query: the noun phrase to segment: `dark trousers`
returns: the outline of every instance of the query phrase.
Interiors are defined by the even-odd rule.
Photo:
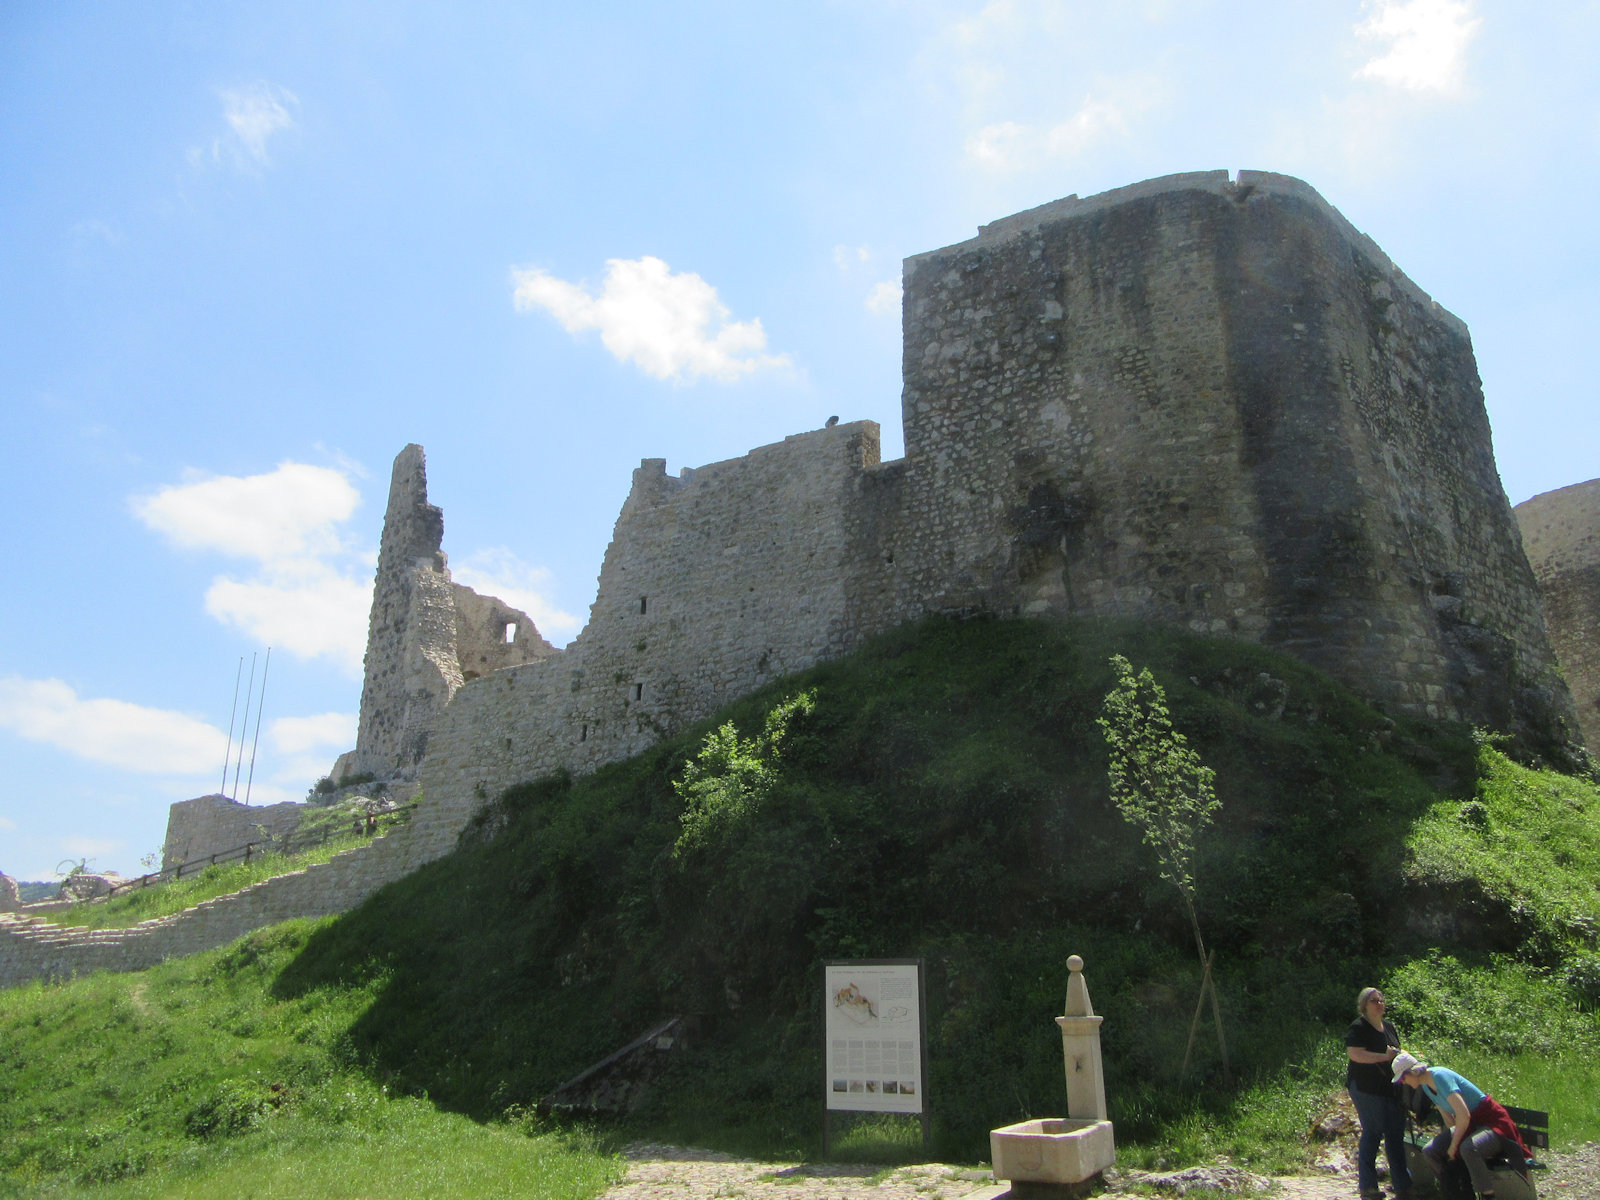
[[[1475,1191],[1481,1195],[1495,1187],[1487,1163],[1501,1153],[1502,1139],[1493,1130],[1481,1128],[1470,1132],[1462,1141],[1458,1149],[1458,1156],[1465,1162]],[[1447,1131],[1439,1133],[1423,1151],[1437,1173],[1444,1169],[1452,1134]]]
[[[1405,1157],[1404,1138],[1405,1126],[1403,1110],[1392,1095],[1375,1095],[1352,1089],[1350,1095],[1357,1111],[1361,1127],[1357,1158],[1358,1174],[1358,1188],[1364,1193],[1377,1191],[1376,1159],[1378,1148],[1382,1143],[1389,1168],[1391,1181],[1396,1192],[1403,1193],[1411,1189],[1411,1180]]]

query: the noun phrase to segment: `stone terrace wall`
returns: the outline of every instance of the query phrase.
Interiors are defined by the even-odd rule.
[[[420,779],[429,804],[447,806],[463,819],[484,798],[507,786],[565,768],[577,774],[633,754],[766,682],[846,651],[864,630],[847,619],[847,592],[856,576],[859,545],[856,511],[864,480],[878,465],[879,441],[876,423],[858,422],[789,437],[745,456],[668,476],[663,459],[645,459],[619,516],[586,629],[559,657],[487,676],[463,687],[432,729]]]
[[[171,804],[162,855],[162,868],[169,868],[185,862],[261,840],[263,831],[274,837],[286,835],[297,828],[307,808],[304,804],[288,801],[269,806],[244,805],[219,793]]]
[[[1482,396],[1467,332],[1302,182],[1268,174],[1215,172],[1156,180],[1085,201],[1069,200],[989,226],[976,239],[906,261],[904,306],[906,462],[898,530],[899,607],[1124,615],[1276,645],[1400,710],[1515,729],[1546,747],[1568,708],[1541,625],[1536,590],[1496,473]]]
[[[1521,529],[1524,547],[1540,587],[1550,639],[1577,707],[1577,718],[1588,752],[1600,758],[1600,478],[1538,495],[1517,506],[1515,512]]]
[[[175,915],[145,922],[128,929],[95,930],[51,924],[22,913],[0,911],[0,988],[37,979],[60,980],[101,970],[126,971],[143,969],[167,959],[218,947],[258,928],[293,918],[314,917],[347,911],[387,883],[397,880],[454,848],[460,823],[421,820],[318,865],[270,879],[229,895],[210,900]]]

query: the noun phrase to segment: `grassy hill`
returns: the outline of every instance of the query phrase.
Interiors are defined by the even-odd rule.
[[[695,1014],[704,1030],[631,1120],[630,1130],[767,1152],[816,1150],[821,1075],[820,959],[919,956],[927,963],[931,1101],[939,1154],[981,1160],[989,1127],[1064,1107],[1058,1033],[1068,954],[1080,953],[1103,1030],[1108,1095],[1123,1157],[1181,1159],[1217,1152],[1280,1164],[1299,1156],[1311,1107],[1342,1080],[1342,1037],[1359,986],[1384,985],[1406,1040],[1514,1101],[1553,1109],[1557,1138],[1600,1135],[1600,955],[1600,796],[1590,782],[1521,767],[1459,730],[1389,719],[1314,671],[1264,650],[1121,623],[930,622],[882,638],[859,654],[781,682],[639,757],[578,780],[550,779],[513,789],[492,804],[456,853],[393,885],[344,918],[262,932],[227,950],[139,975],[0,994],[0,1125],[31,1131],[0,1149],[3,1179],[114,1178],[214,1154],[254,1155],[320,1111],[310,1098],[340,1079],[383,1111],[427,1097],[429,1118],[470,1117],[487,1133],[527,1127],[526,1106],[668,1014]],[[1152,669],[1167,691],[1174,721],[1216,771],[1221,817],[1202,837],[1196,864],[1199,915],[1213,947],[1236,1089],[1220,1086],[1215,1037],[1202,1036],[1197,1068],[1177,1079],[1199,974],[1176,894],[1107,798],[1104,743],[1095,723],[1115,652]],[[52,1043],[42,1029],[163,1019],[128,1042],[144,1071],[186,1071],[186,1003],[237,1053],[143,1104],[143,1133],[103,1116],[109,1068],[80,1044]],[[735,727],[712,746],[744,763],[769,714],[802,692],[809,699],[750,795],[685,828],[675,781],[724,721]],[[263,1101],[238,1130],[195,1134],[190,1116],[235,1083]],[[54,1127],[31,1092],[45,1076],[68,1081],[53,1094]]]

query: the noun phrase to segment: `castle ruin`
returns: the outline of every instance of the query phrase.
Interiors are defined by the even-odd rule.
[[[932,612],[1125,616],[1277,647],[1325,670],[1392,711],[1499,728],[1559,759],[1577,725],[1546,634],[1537,587],[1496,469],[1469,333],[1305,183],[1276,174],[1220,171],[1165,177],[1085,199],[1071,197],[985,226],[975,239],[908,259],[904,271],[904,459],[881,463],[875,423],[840,423],[671,477],[659,458],[642,462],[616,524],[587,626],[568,649],[463,686],[432,722],[419,772],[430,802],[461,804],[560,768],[578,773],[631,754],[773,678],[847,652],[864,638]]]
[[[615,525],[586,627],[565,651],[547,645],[524,614],[452,583],[442,551],[442,513],[428,502],[422,448],[408,445],[395,462],[374,593],[357,747],[335,767],[423,788],[412,825],[319,865],[130,931],[52,931],[0,916],[0,984],[99,966],[125,970],[220,943],[273,919],[338,911],[448,850],[487,796],[562,768],[577,775],[632,754],[771,680],[848,652],[868,637],[930,613],[1131,617],[1275,647],[1321,668],[1392,711],[1503,729],[1528,748],[1565,763],[1578,718],[1547,637],[1537,584],[1494,465],[1490,432],[1468,332],[1304,182],[1271,173],[1218,171],[1169,176],[1083,199],[1071,197],[986,225],[974,239],[908,259],[904,265],[903,458],[882,463],[875,422],[835,424],[672,476],[661,459],[643,460]],[[1585,553],[1592,568],[1596,517],[1585,509]],[[1581,696],[1594,696],[1594,681],[1567,664]]]

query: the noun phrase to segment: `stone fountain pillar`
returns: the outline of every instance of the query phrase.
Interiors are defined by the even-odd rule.
[[[1070,973],[1064,1015],[1055,1019],[1062,1034],[1068,1101],[1068,1117],[1036,1119],[991,1131],[991,1155],[994,1178],[1009,1180],[1016,1195],[1069,1195],[1116,1161],[1112,1125],[1107,1116],[1099,1028],[1103,1018],[1094,1014],[1082,972],[1083,960],[1075,954],[1067,960]]]

